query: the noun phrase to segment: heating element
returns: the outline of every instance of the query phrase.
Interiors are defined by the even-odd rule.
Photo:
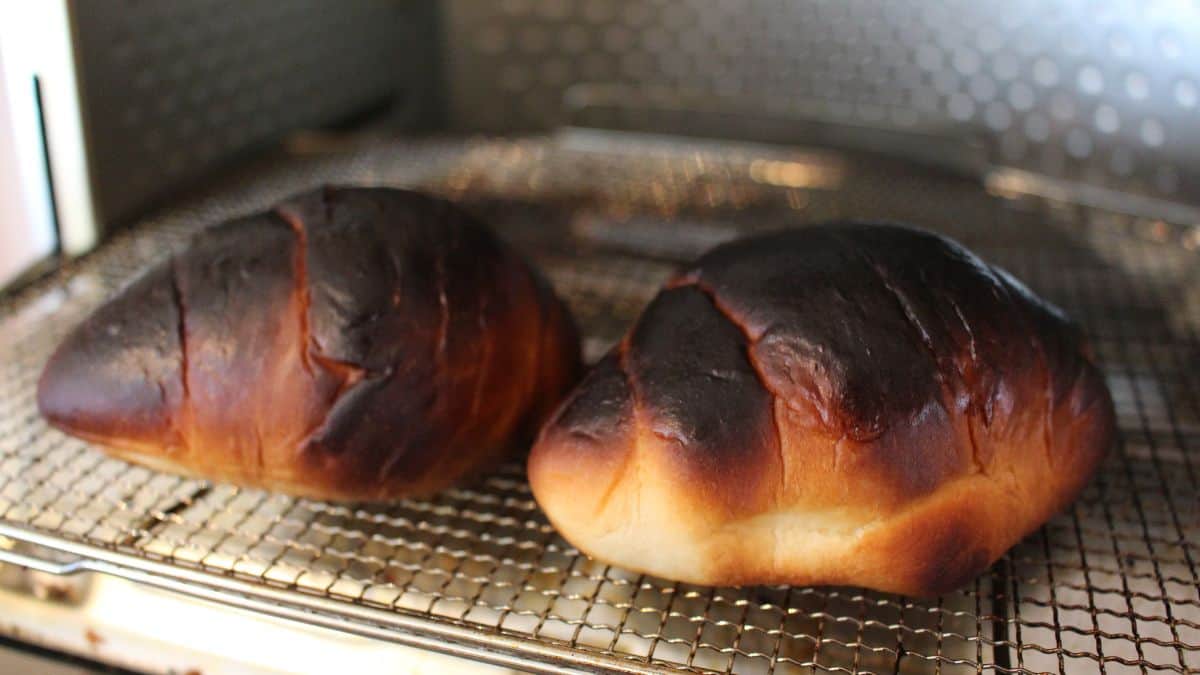
[[[39,283],[0,301],[0,559],[54,574],[100,572],[275,616],[526,669],[767,673],[818,672],[1195,672],[1200,670],[1200,505],[1196,454],[1200,444],[1200,218],[1188,211],[1122,213],[1024,175],[997,173],[980,180],[870,157],[788,148],[569,131],[558,136],[471,141],[309,139],[189,196]],[[676,266],[714,244],[751,232],[844,217],[899,219],[948,234],[1016,275],[1081,322],[1112,389],[1119,423],[1119,439],[1081,498],[963,589],[930,600],[846,588],[802,587],[706,588],[639,575],[589,560],[556,534],[531,497],[520,460],[431,499],[379,505],[335,505],[169,476],[113,460],[86,444],[49,429],[35,412],[35,384],[44,361],[67,331],[139,271],[185,245],[190,232],[322,183],[419,186],[445,194],[480,214],[545,271],[582,324],[589,361],[609,349]]]

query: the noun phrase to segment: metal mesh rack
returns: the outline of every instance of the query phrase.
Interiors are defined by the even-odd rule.
[[[1194,672],[1200,670],[1200,500],[1194,456],[1200,443],[1200,226],[1129,216],[1063,201],[1012,193],[1007,188],[868,158],[786,149],[570,135],[505,141],[374,141],[323,154],[292,154],[256,164],[140,224],[90,256],[0,304],[0,558],[52,573],[99,571],[274,615],[531,670],[738,672]],[[48,429],[36,414],[33,392],[42,363],[64,333],[127,279],[205,225],[321,182],[426,185],[475,208],[545,270],[584,326],[590,359],[615,341],[677,263],[718,242],[748,231],[843,216],[896,218],[945,231],[1016,274],[1083,323],[1107,375],[1119,415],[1120,439],[1083,497],[966,587],[936,599],[915,599],[839,587],[705,588],[633,574],[586,559],[554,532],[532,499],[519,461],[435,498],[388,505],[333,505],[163,475],[109,459],[86,444]]]

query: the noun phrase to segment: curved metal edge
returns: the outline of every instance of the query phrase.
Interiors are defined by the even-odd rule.
[[[401,613],[355,605],[297,591],[257,584],[220,574],[185,568],[80,542],[59,539],[35,530],[0,522],[0,536],[78,557],[74,562],[58,563],[0,548],[0,561],[51,574],[66,575],[89,572],[107,574],[196,598],[306,624],[521,670],[545,673],[579,673],[602,672],[647,674],[664,672],[662,668],[556,645],[541,643],[517,637],[434,621]]]
[[[984,175],[983,184],[989,191],[1033,196],[1044,199],[1070,203],[1089,208],[1141,218],[1160,219],[1185,227],[1200,225],[1200,207],[1185,203],[1125,192],[1111,188],[1057,178],[1025,170],[1007,167],[993,167]]]
[[[33,556],[0,548],[0,563],[6,563],[43,573],[59,576],[70,576],[87,570],[82,561],[78,560],[64,563],[58,563],[41,559]]]

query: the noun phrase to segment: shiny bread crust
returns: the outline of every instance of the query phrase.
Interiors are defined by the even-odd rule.
[[[49,360],[39,384],[38,407],[53,426],[103,445],[115,456],[168,471],[315,498],[350,501],[387,500],[435,492],[513,451],[521,434],[532,434],[578,375],[579,337],[565,307],[533,270],[482,225],[446,201],[406,190],[325,188],[287,199],[267,212],[213,227],[196,236],[189,248],[145,274],[80,325]]]
[[[1114,414],[1108,390],[1073,325],[1055,308],[948,238],[893,225],[842,223],[759,236],[718,247],[678,274],[649,305],[625,339],[586,376],[543,430],[529,458],[530,485],[539,504],[567,540],[598,559],[640,572],[698,584],[839,584],[919,596],[935,595],[967,582],[1077,496],[1113,440]]]

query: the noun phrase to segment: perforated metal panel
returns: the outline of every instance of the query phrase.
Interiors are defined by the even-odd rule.
[[[894,163],[819,152],[570,136],[555,142],[537,138],[469,145],[385,141],[330,156],[285,159],[231,175],[219,185],[162,212],[46,281],[0,303],[0,557],[60,573],[94,569],[259,611],[384,639],[466,654],[527,669],[762,673],[1193,672],[1200,669],[1200,498],[1196,453],[1200,443],[1200,228],[1013,193],[990,194],[975,183]],[[895,217],[948,233],[1018,276],[1080,321],[1095,349],[1115,399],[1120,439],[1077,504],[1021,543],[978,579],[940,598],[922,599],[829,587],[704,588],[631,573],[590,560],[557,535],[531,497],[520,460],[434,498],[384,506],[327,504],[163,475],[109,459],[87,444],[48,429],[34,410],[34,384],[47,354],[66,331],[124,282],[198,228],[323,182],[428,186],[475,210],[545,270],[580,321],[592,359],[616,340],[677,264],[717,242],[756,230],[837,217]]]
[[[92,0],[72,3],[93,184],[101,224],[119,223],[206,171],[291,130],[328,124],[402,93],[409,104],[422,104],[436,71],[429,6],[371,0],[332,2],[317,0],[288,1],[174,0],[170,2],[138,2],[134,0]]]
[[[941,133],[981,138],[996,162],[1200,203],[1200,5],[1179,0],[1017,0],[1002,2],[897,0],[712,2],[707,0],[503,0],[499,2],[448,0],[446,23],[452,109],[458,125],[494,131],[552,127],[566,119],[562,100],[573,85],[621,85],[630,95],[648,91],[674,93],[682,106],[703,108],[703,101],[732,101],[746,111],[823,117],[861,125],[906,128],[933,124]]]

